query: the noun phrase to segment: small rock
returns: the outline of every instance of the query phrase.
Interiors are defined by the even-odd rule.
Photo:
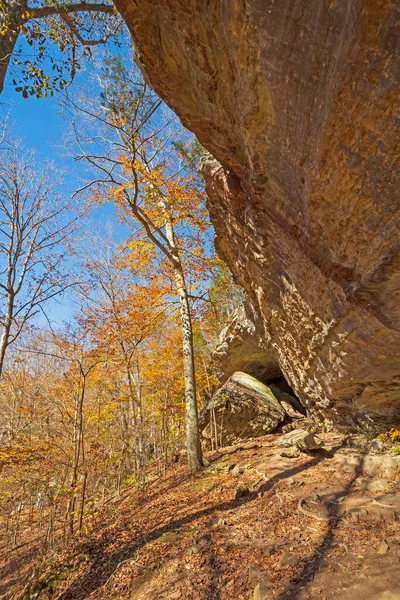
[[[288,458],[298,458],[300,455],[300,450],[295,446],[290,446],[290,447],[282,449],[280,452],[280,456]]]
[[[356,522],[360,520],[361,518],[366,517],[368,516],[368,512],[365,508],[361,507],[354,507],[349,510],[348,513],[351,519]]]
[[[378,554],[382,555],[386,553],[389,549],[389,545],[387,543],[385,539],[383,539],[377,551]]]
[[[276,545],[274,544],[269,544],[265,546],[262,549],[263,554],[268,557],[275,553],[276,551]]]
[[[252,564],[249,566],[248,577],[249,586],[252,587],[256,586],[259,582],[263,579],[264,573],[261,568],[257,565]]]
[[[369,510],[369,514],[371,518],[376,521],[385,521],[389,523],[392,523],[396,521],[396,513],[392,509],[383,507],[381,508],[377,506],[371,506],[372,510]]]
[[[230,472],[235,466],[235,463],[218,463],[214,464],[210,464],[212,465],[206,470],[210,473],[213,474],[226,474]]]
[[[226,520],[222,518],[218,520],[217,525],[218,526],[222,526],[226,525]]]
[[[375,452],[380,453],[384,451],[384,445],[382,441],[378,439],[374,439],[371,444],[371,450]]]
[[[285,434],[286,434],[294,430],[295,428],[295,424],[293,423],[288,423],[282,427],[282,433]]]
[[[281,557],[279,561],[280,566],[294,566],[298,565],[300,560],[298,556],[290,552],[285,552]]]
[[[270,597],[270,590],[269,592],[270,585],[270,581],[266,579],[264,579],[258,583],[255,588],[253,594],[253,600],[268,600]]]
[[[290,403],[285,401],[286,400],[282,400],[280,401],[281,405],[289,417],[293,418],[294,419],[300,419],[304,418],[304,415],[300,413],[292,407]]]
[[[303,429],[296,429],[292,431],[283,435],[278,439],[277,444],[278,447],[289,448],[287,447],[295,446],[301,450],[314,450],[322,447],[324,442],[316,436],[308,431]]]
[[[370,482],[367,486],[368,491],[376,493],[384,492],[389,488],[392,486],[392,481],[388,479],[378,479]]]
[[[235,500],[237,500],[246,496],[249,495],[250,492],[248,487],[243,485],[242,485],[238,487],[235,492]]]
[[[167,532],[163,534],[159,537],[159,541],[165,543],[174,543],[178,541],[182,538],[182,533],[180,532],[175,532],[171,531],[173,532]]]
[[[288,487],[300,487],[306,484],[302,480],[292,477],[290,477],[285,480],[281,481]]]
[[[234,475],[239,475],[244,473],[253,469],[253,465],[249,462],[247,461],[243,461],[234,466],[232,473]]]
[[[381,508],[380,511],[380,515],[383,520],[387,522],[392,523],[396,521],[396,514],[392,509],[388,508]]]
[[[400,456],[397,456],[385,454],[369,454],[364,457],[362,467],[364,473],[377,477],[394,481],[399,477],[400,469]]]
[[[277,387],[275,385],[271,385],[270,388],[287,413],[295,418],[303,418],[306,416],[306,412],[305,408],[298,399],[294,397],[290,394],[281,390]],[[293,415],[286,409],[286,405],[293,411]]]

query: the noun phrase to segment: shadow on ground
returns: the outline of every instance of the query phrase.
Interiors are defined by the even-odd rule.
[[[108,552],[104,550],[106,542],[99,556],[99,549],[97,544],[95,556],[89,545],[85,543],[77,550],[91,555],[93,560],[84,573],[71,583],[69,587],[59,596],[57,600],[83,600],[107,583],[116,571],[121,563],[133,558],[141,548],[165,534],[181,528],[200,518],[213,516],[216,511],[221,512],[228,511],[253,501],[258,497],[258,493],[272,488],[277,482],[299,474],[326,459],[327,455],[331,457],[345,444],[345,439],[341,444],[334,447],[328,452],[320,452],[306,463],[294,467],[276,475],[263,484],[259,489],[249,494],[240,500],[233,500],[217,504],[173,521],[160,528],[156,528],[146,536],[136,540],[113,552]],[[328,533],[320,547],[316,549],[315,556],[305,566],[302,572],[296,578],[307,583],[316,571],[332,542],[335,528],[340,518],[338,514],[338,505],[333,504],[333,512]],[[214,569],[208,597],[218,600],[219,594],[217,587],[218,575],[215,571],[215,561],[211,553],[208,565],[210,572]],[[295,592],[291,591],[280,596],[280,600],[293,600],[297,597]],[[349,492],[354,481],[358,476],[357,474],[347,487]],[[362,469],[362,464],[359,465],[359,473]]]

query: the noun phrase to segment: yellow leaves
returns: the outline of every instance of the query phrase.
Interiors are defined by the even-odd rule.
[[[398,442],[400,442],[400,430],[394,429],[396,428],[391,428],[390,430],[384,433],[379,436],[379,439],[384,442],[389,441],[393,443]]]
[[[122,257],[118,259],[117,266],[120,268],[128,268],[135,273],[145,273],[149,267],[152,266],[156,256],[156,252],[153,244],[149,241],[140,237],[139,239],[131,239],[126,245],[127,252]]]
[[[6,465],[10,466],[19,465],[23,465],[40,459],[51,451],[51,447],[42,445],[43,446],[31,447],[4,447],[0,449],[0,465]]]

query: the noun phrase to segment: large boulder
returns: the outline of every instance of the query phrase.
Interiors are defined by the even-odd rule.
[[[204,438],[210,440],[217,437],[218,445],[234,444],[240,441],[261,436],[274,431],[277,427],[286,417],[285,411],[269,388],[251,376],[242,372],[235,372],[213,397],[207,406],[200,414],[200,426]]]
[[[387,0],[338,0],[329,3],[318,0],[214,0],[210,2],[189,0],[115,0],[133,35],[141,64],[151,84],[213,155],[204,160],[203,169],[219,255],[228,263],[237,282],[245,288],[262,325],[265,350],[271,351],[300,400],[322,418],[383,431],[400,422],[400,351],[399,161],[400,125],[399,104],[398,3]]]

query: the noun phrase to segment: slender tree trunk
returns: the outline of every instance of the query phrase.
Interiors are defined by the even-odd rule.
[[[80,512],[79,523],[79,532],[83,531],[82,530],[83,522],[85,499],[87,480],[88,472],[85,472],[84,475],[82,487],[81,502]]]
[[[20,28],[24,21],[22,17],[23,12],[27,9],[27,4],[25,0],[9,0],[6,2],[2,1],[0,8],[0,94],[3,90],[9,64],[20,32]]]
[[[189,472],[194,472],[200,470],[203,464],[198,421],[198,416],[195,371],[192,324],[187,290],[183,274],[180,269],[175,269],[175,280],[179,297],[182,327],[184,375],[185,389],[186,421],[186,444]]]
[[[82,389],[78,398],[75,413],[74,436],[74,459],[71,476],[71,496],[68,504],[67,513],[67,519],[71,536],[74,530],[74,524],[76,501],[76,489],[78,478],[78,470],[81,453],[83,442],[83,404],[85,395],[86,381],[85,375],[83,376]]]
[[[139,428],[137,434],[137,448],[139,463],[140,474],[145,476],[146,459],[145,452],[145,441],[144,422],[142,400],[142,384],[140,370],[139,359],[137,350],[135,351],[136,373],[136,400],[138,411],[138,424]]]
[[[8,291],[7,294],[7,300],[6,315],[5,313],[0,343],[0,378],[2,375],[4,364],[5,356],[10,337],[14,307],[14,298],[13,294]]]
[[[171,220],[168,215],[165,228],[166,236],[170,245],[170,249],[173,259],[174,277],[180,305],[183,345],[183,358],[185,393],[186,419],[186,447],[189,472],[195,472],[201,469],[203,462],[200,439],[198,420],[197,398],[196,387],[194,354],[192,325],[188,293],[181,262],[176,246],[173,225]],[[164,209],[167,214],[167,208],[164,204]]]

